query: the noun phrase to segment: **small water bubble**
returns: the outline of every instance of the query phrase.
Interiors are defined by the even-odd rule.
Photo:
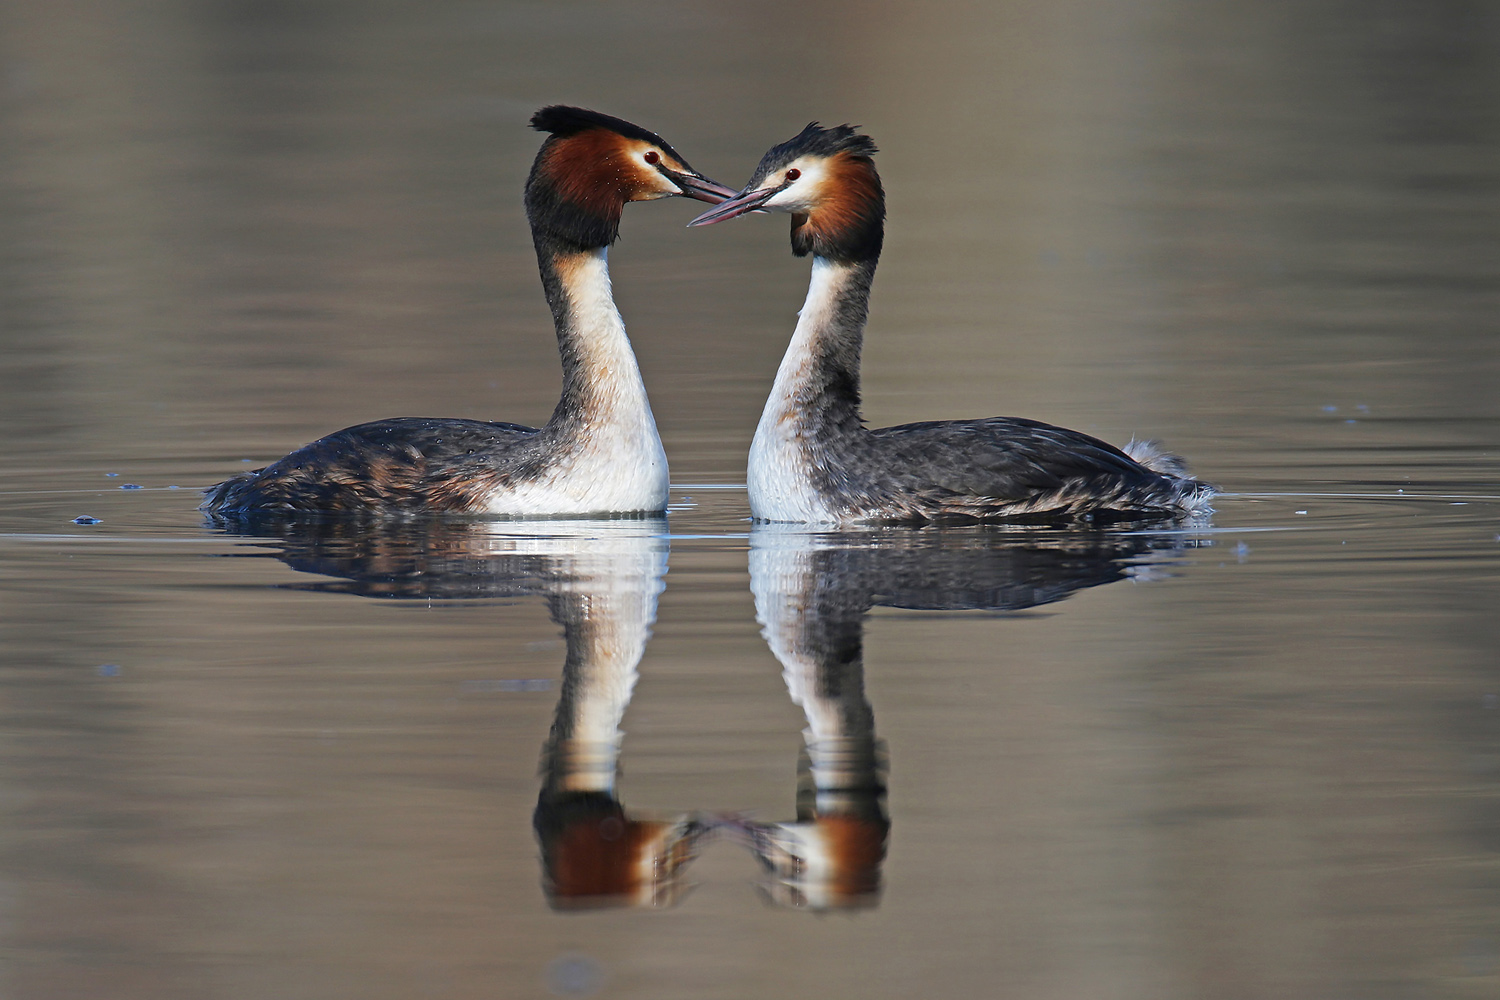
[[[105,477],[110,478],[117,478],[120,474],[116,472],[105,473]]]
[[[554,995],[573,996],[590,995],[598,992],[602,986],[604,978],[602,970],[593,960],[581,955],[569,955],[556,958],[547,968],[547,986]]]
[[[176,485],[169,485],[166,489],[173,490],[177,490],[181,488],[180,486]]]
[[[1346,424],[1355,424],[1359,421],[1353,418],[1346,418],[1343,422]]]
[[[1295,514],[1300,515],[1304,515],[1308,514],[1308,510],[1304,509],[1305,510],[1299,510],[1295,511]]]
[[[250,464],[255,460],[248,458],[243,458],[239,461],[243,464]]]
[[[72,519],[72,523],[83,525],[90,525],[102,523],[102,519],[97,518],[89,515],[81,515]]]
[[[1360,403],[1356,404],[1356,408],[1359,412],[1366,413],[1370,412],[1370,407],[1364,403]]]
[[[97,667],[97,672],[100,676],[111,677],[118,676],[122,670],[119,664],[103,664]]]
[[[143,489],[142,485],[136,484],[122,484],[119,488],[123,490],[136,490]]]
[[[1338,408],[1335,404],[1326,404],[1322,407],[1322,411],[1326,413],[1332,413],[1337,412]]]
[[[1242,541],[1236,544],[1235,551],[1237,561],[1242,564],[1247,561],[1252,548]]]

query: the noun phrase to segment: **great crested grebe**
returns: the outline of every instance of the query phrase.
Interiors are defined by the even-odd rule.
[[[393,418],[353,426],[313,442],[265,468],[242,474],[209,489],[201,510],[219,514],[263,512],[360,512],[374,514],[455,513],[508,516],[561,516],[664,511],[668,493],[667,462],[633,351],[612,297],[607,261],[625,203],[681,196],[717,204],[735,192],[701,176],[661,137],[626,121],[579,108],[550,105],[534,114],[530,127],[549,134],[538,153],[525,187],[525,201],[546,297],[555,321],[563,368],[563,394],[549,421],[540,429],[510,423],[448,418]]]
[[[1147,445],[1130,444],[1131,455],[1089,435],[1028,419],[1001,417],[921,422],[871,430],[864,426],[860,411],[860,354],[871,284],[884,241],[884,192],[872,159],[874,142],[848,125],[823,129],[813,122],[794,138],[767,151],[743,192],[694,219],[689,226],[713,224],[758,210],[791,213],[792,253],[814,258],[809,292],[753,439],[747,472],[753,517],[764,521],[845,524],[870,521],[993,520],[1069,521],[1167,518],[1206,511],[1212,488],[1190,477],[1181,460]]]

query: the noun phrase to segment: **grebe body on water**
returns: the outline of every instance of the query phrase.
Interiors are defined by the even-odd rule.
[[[217,514],[264,512],[357,512],[376,514],[454,513],[509,516],[567,516],[664,511],[668,492],[668,466],[637,363],[612,296],[607,260],[625,203],[682,196],[717,204],[735,192],[698,174],[660,136],[625,121],[578,108],[552,106],[535,113],[530,125],[547,134],[526,184],[525,201],[545,294],[555,322],[563,369],[563,394],[549,421],[541,428],[501,422],[442,418],[395,418],[352,426],[311,443],[267,467],[237,476],[210,489],[200,509]]]
[[[872,159],[874,142],[849,126],[822,129],[814,122],[791,140],[768,150],[742,193],[695,218],[689,225],[708,225],[759,210],[790,213],[793,254],[814,257],[809,292],[756,431],[749,456],[748,481],[752,515],[762,521],[830,524],[994,520],[1062,521],[1159,519],[1205,512],[1212,488],[1190,477],[1181,460],[1145,444],[1127,446],[1131,454],[1085,434],[1033,420],[1007,417],[920,422],[876,429],[865,428],[860,409],[859,367],[871,285],[883,244],[885,207],[883,189]]]

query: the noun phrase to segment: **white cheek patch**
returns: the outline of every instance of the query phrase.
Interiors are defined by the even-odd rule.
[[[636,192],[631,196],[631,201],[648,201],[683,194],[682,189],[654,167],[645,163],[637,158],[633,164],[637,169],[638,177]]]
[[[826,161],[819,159],[799,158],[783,170],[778,179],[772,178],[777,185],[784,182],[786,172],[793,169],[799,170],[801,175],[786,188],[767,201],[765,207],[793,213],[810,212],[821,196],[828,173]]]
[[[763,203],[763,207],[791,212],[796,210],[796,200],[792,191],[788,189],[773,196]]]
[[[624,160],[635,173],[635,192],[630,196],[630,201],[648,201],[683,194],[682,189],[658,170],[658,165],[664,163],[670,167],[675,166],[675,161],[642,142],[630,148],[624,154]],[[657,165],[646,160],[647,152],[656,152],[658,157]]]

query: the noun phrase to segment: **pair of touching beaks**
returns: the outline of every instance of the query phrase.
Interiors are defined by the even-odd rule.
[[[769,214],[769,210],[760,206],[779,190],[773,187],[768,188],[742,191],[702,213],[687,223],[687,228],[714,224],[746,214],[754,213]]]
[[[702,213],[687,223],[688,227],[710,225],[750,213],[770,214],[768,209],[761,207],[763,203],[777,193],[779,189],[774,186],[760,189],[747,188],[738,192],[701,176],[690,179],[691,189],[675,176],[674,181],[685,188],[684,193],[692,199],[714,203],[714,207]]]

